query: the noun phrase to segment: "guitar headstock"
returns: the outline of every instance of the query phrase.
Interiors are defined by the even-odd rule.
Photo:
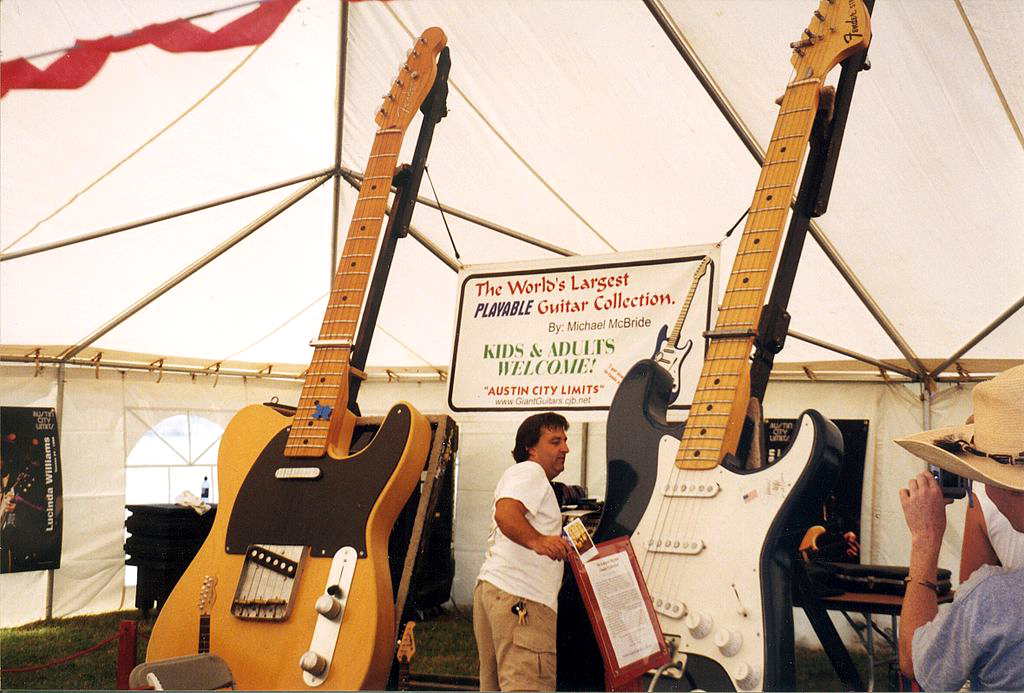
[[[217,577],[208,575],[203,579],[198,602],[198,608],[201,616],[206,616],[210,615],[211,609],[216,597],[215,587],[217,583]]]
[[[711,256],[705,256],[701,261],[696,270],[693,278],[693,282],[695,282],[701,278],[706,274],[707,269],[711,262]]]
[[[853,53],[866,49],[871,40],[870,16],[862,0],[822,0],[800,39],[790,44],[793,51],[791,60],[798,73],[797,79],[822,78],[837,64]]]
[[[396,657],[399,662],[408,663],[415,654],[416,647],[415,645],[414,628],[416,624],[414,621],[408,621],[405,626],[400,640],[398,646]]]
[[[446,44],[446,36],[440,28],[433,27],[425,30],[408,53],[407,59],[400,70],[376,115],[375,121],[382,128],[395,128],[405,130],[433,85],[437,70],[436,59]]]

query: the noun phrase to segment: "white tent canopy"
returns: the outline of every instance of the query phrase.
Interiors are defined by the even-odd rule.
[[[333,169],[363,171],[374,131],[373,115],[415,36],[431,25],[445,29],[451,51],[449,114],[436,128],[428,166],[441,203],[572,253],[595,254],[721,242],[723,267],[730,268],[739,234],[724,235],[748,206],[760,167],[732,125],[746,129],[754,149],[765,147],[776,115],[774,101],[790,78],[789,48],[814,11],[814,1],[650,0],[471,2],[411,0],[342,4],[335,0],[301,0],[263,45],[205,53],[167,53],[151,46],[112,54],[94,79],[78,90],[11,90],[0,102],[0,360],[5,361],[3,405],[64,406],[65,546],[53,604],[55,615],[117,607],[122,577],[123,463],[136,439],[125,422],[128,408],[230,410],[275,396],[294,402],[298,385],[266,379],[204,379],[116,371],[161,360],[165,370],[298,375],[307,363],[326,303],[335,210],[330,180],[236,243],[231,241],[310,182],[299,182],[208,209],[40,252],[26,251]],[[768,388],[766,412],[789,417],[812,405],[833,417],[872,420],[863,492],[867,559],[894,564],[904,559],[894,484],[910,474],[889,441],[926,423],[958,423],[969,410],[969,391],[945,385],[922,412],[917,386],[895,385],[850,353],[909,367],[916,381],[942,365],[943,379],[973,380],[1020,362],[1024,340],[1024,245],[1020,240],[1024,203],[1024,65],[1017,38],[1024,32],[1024,4],[996,0],[879,0],[872,21],[871,69],[858,80],[828,212],[805,246],[789,307],[792,331],[841,348],[846,355],[791,337],[777,358],[775,378],[800,378]],[[366,385],[363,412],[378,413],[403,396],[425,411],[444,411],[444,385],[435,381],[450,362],[457,283],[455,273],[414,238],[400,240],[368,362],[370,374],[398,373],[400,382]],[[1,5],[3,60],[26,56],[43,68],[75,42],[228,7],[230,0],[82,4],[74,0],[5,0]],[[513,428],[461,417],[459,517],[484,514]],[[461,264],[549,258],[551,252],[449,214]],[[40,577],[5,576],[4,625],[39,618]],[[486,530],[456,521],[457,595],[471,589]],[[599,486],[604,431],[591,423],[575,456],[569,472]],[[451,259],[455,254],[438,211],[419,204],[411,224]],[[67,380],[14,362],[53,362],[71,351],[98,370],[66,369]],[[731,124],[676,48],[682,45],[732,110]],[[193,20],[211,31],[252,10],[251,3]],[[357,195],[342,181],[336,222],[343,236]],[[340,162],[336,157],[340,65],[345,78]],[[402,160],[410,161],[419,120],[407,132]],[[948,534],[944,566],[955,556],[959,536]],[[835,387],[829,379],[870,380]]]
[[[790,69],[787,44],[806,25],[812,6],[798,0],[781,3],[553,3],[359,2],[348,13],[342,166],[361,172],[372,136],[374,112],[414,36],[430,24],[445,28],[452,53],[450,112],[437,129],[429,160],[441,202],[581,254],[719,241],[748,204],[759,167],[656,22],[659,10],[673,22],[758,144],[767,140]],[[820,221],[822,232],[915,355],[936,365],[1021,302],[1024,285],[1019,221],[1024,214],[1021,59],[1013,38],[1024,25],[1021,6],[997,1],[880,3],[873,18],[872,70],[859,78],[829,211]],[[174,55],[149,46],[112,55],[94,80],[78,90],[14,90],[0,102],[3,125],[2,249],[8,254],[294,178],[334,166],[340,4],[327,0],[300,2],[263,46]],[[329,276],[332,194],[329,182],[87,347],[214,363],[305,364],[322,313]],[[2,301],[5,354],[78,344],[298,188],[299,184],[211,209],[2,263]],[[369,363],[370,367],[442,367],[450,360],[455,275],[410,238],[400,244]],[[117,33],[218,7],[207,0],[184,3],[134,3],[132,9],[59,2],[4,3],[4,59],[70,46],[75,39]],[[815,242],[807,242],[790,305],[792,330],[876,359],[905,359]],[[545,251],[449,216],[462,263],[545,257]],[[1018,358],[1024,322],[1019,311],[964,355],[967,359]],[[452,255],[439,213],[420,205],[412,225]],[[836,354],[791,338],[778,361],[794,363],[837,358]],[[249,6],[195,20],[211,30],[250,10]],[[343,183],[339,226],[343,235],[356,192]],[[407,135],[404,161],[410,158],[418,120]],[[738,233],[723,242],[727,268]]]

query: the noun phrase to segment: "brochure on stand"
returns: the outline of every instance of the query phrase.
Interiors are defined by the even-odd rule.
[[[587,551],[590,560],[582,559],[583,552],[570,552],[569,561],[579,588],[605,664],[605,678],[608,690],[615,690],[626,684],[639,678],[647,670],[660,667],[669,662],[670,656],[644,580],[628,537],[621,537],[595,545],[596,551]]]

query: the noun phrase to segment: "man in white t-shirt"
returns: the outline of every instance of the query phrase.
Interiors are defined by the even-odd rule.
[[[474,593],[473,623],[480,659],[480,690],[554,690],[556,682],[556,609],[568,544],[561,536],[562,523],[560,509],[550,482],[563,471],[568,448],[566,432],[570,424],[560,414],[548,412],[527,417],[518,428],[513,456],[517,463],[505,471],[496,487],[492,509],[492,525],[487,550]]]

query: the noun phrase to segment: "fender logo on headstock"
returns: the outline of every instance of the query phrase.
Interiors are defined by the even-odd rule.
[[[850,16],[844,23],[849,24],[850,31],[843,36],[845,43],[849,44],[854,38],[862,38],[863,34],[860,33],[859,24],[859,20],[857,12],[856,0],[849,0]]]

